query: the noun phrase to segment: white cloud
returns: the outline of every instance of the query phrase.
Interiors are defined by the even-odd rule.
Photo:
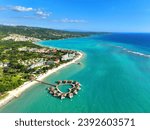
[[[15,6],[11,8],[11,10],[19,12],[26,12],[33,11],[33,8],[29,7],[17,6]]]
[[[42,18],[46,18],[52,14],[52,12],[50,12],[48,13],[41,10],[37,10],[36,13],[36,15],[40,16]]]
[[[10,26],[16,26],[18,24],[8,23],[3,23],[1,24],[0,22],[1,25]]]
[[[71,19],[65,18],[66,19],[56,20],[50,20],[50,22],[54,22],[65,23],[86,23],[86,21],[84,20],[75,19]]]
[[[40,18],[44,19],[48,18],[52,13],[53,12],[47,12],[43,9],[41,8],[37,8],[27,7],[18,5],[16,6],[8,6],[4,7],[0,6],[0,10],[9,10],[19,12],[33,12],[28,14],[30,15],[26,16],[18,17],[16,18],[25,18],[29,19],[27,18],[34,19],[42,19]],[[55,19],[49,20],[50,22],[65,23],[86,23],[87,21],[80,19],[73,19],[65,18],[63,19]],[[34,16],[33,14],[34,12]]]
[[[18,6],[15,6],[11,7],[8,9],[13,11],[20,12],[32,12],[30,11],[35,12],[33,13],[37,16],[36,17],[42,18],[46,18],[52,14],[52,12],[46,12],[41,9],[36,9],[35,7],[35,9],[30,7]],[[31,16],[34,17],[36,16]]]
[[[65,23],[84,23],[86,21],[84,20],[71,19],[66,18],[61,20],[61,21]]]

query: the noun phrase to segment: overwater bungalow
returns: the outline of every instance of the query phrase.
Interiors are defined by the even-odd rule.
[[[79,85],[79,82],[75,82],[75,85]]]
[[[53,93],[56,94],[59,92],[56,90],[54,90]]]
[[[77,95],[79,93],[77,92],[79,91],[75,90],[72,92]]]
[[[64,79],[62,82],[63,83],[65,83]]]
[[[64,93],[62,93],[60,97],[62,99],[66,98],[67,95]]]
[[[69,80],[66,82],[71,84],[73,81],[71,80]]]
[[[53,94],[55,89],[54,87],[50,87],[49,89],[48,87],[49,93]]]
[[[49,92],[50,93],[54,96],[59,97],[61,99],[63,99],[67,97],[69,98],[73,98],[73,96],[78,94],[78,92],[81,88],[80,87],[81,84],[79,82],[70,80],[61,80],[63,81],[60,80],[56,82],[58,84],[54,85],[53,86],[53,87],[48,88]],[[62,84],[67,84],[71,86],[72,87],[68,89],[68,92],[64,93],[59,89],[59,85],[61,85]]]
[[[60,80],[55,83],[59,84],[63,82],[62,81]]]
[[[50,91],[54,91],[56,89],[54,87],[50,87],[49,89]]]
[[[65,99],[65,98],[62,94],[60,97],[61,99]]]
[[[74,86],[79,87],[80,87],[80,84],[77,84]]]
[[[67,93],[63,93],[64,96],[67,97]]]
[[[58,92],[57,95],[58,97],[62,95],[62,93]]]
[[[73,93],[68,93],[68,97],[71,98],[73,98]]]
[[[67,80],[63,80],[62,83],[67,83]]]
[[[77,90],[81,90],[80,86],[77,86],[76,90],[77,88]]]

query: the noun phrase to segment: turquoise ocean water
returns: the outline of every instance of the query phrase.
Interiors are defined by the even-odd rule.
[[[84,57],[81,60],[82,65],[73,64],[63,69],[44,79],[44,81],[53,83],[58,80],[69,79],[78,81],[82,84],[82,88],[78,95],[74,96],[74,98],[70,100],[70,99],[61,100],[50,95],[46,90],[49,86],[41,84],[37,84],[23,93],[18,99],[15,99],[5,106],[0,109],[0,112],[44,112],[44,113],[48,112],[52,113],[77,112],[101,113],[106,112],[110,113],[115,112],[150,112],[150,50],[150,39],[145,39],[150,36],[150,35],[143,37],[139,34],[110,34],[108,35],[92,36],[84,38],[78,38],[62,40],[52,41],[44,41],[38,44],[46,46],[51,46],[60,48],[64,48],[78,50],[82,51],[84,53]],[[139,41],[133,40],[138,38],[141,37]]]

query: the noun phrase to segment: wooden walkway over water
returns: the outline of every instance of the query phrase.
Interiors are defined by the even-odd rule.
[[[54,96],[57,97],[61,97],[59,98],[63,99],[67,97],[72,98],[73,96],[78,94],[78,92],[81,88],[80,89],[81,84],[79,82],[71,80],[64,80],[62,81],[60,80],[56,82],[58,84],[53,84],[38,80],[33,77],[31,77],[31,81],[37,81],[39,83],[44,84],[52,87],[48,88],[49,92],[50,93]],[[58,87],[60,85],[66,85],[64,84],[69,84],[71,87],[68,92],[65,93],[61,91]]]
[[[34,80],[40,83],[45,84],[51,86],[56,87],[56,85],[49,83],[47,83],[43,81],[37,80],[36,79]]]

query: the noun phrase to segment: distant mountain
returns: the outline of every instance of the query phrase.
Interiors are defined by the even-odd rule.
[[[8,36],[10,34],[16,34],[23,35],[25,36],[38,38],[42,40],[48,40],[68,38],[75,37],[82,37],[87,36],[93,33],[86,32],[88,33],[84,32],[77,32],[67,31],[57,30],[44,28],[36,27],[20,26],[12,26],[0,25],[0,38]]]

